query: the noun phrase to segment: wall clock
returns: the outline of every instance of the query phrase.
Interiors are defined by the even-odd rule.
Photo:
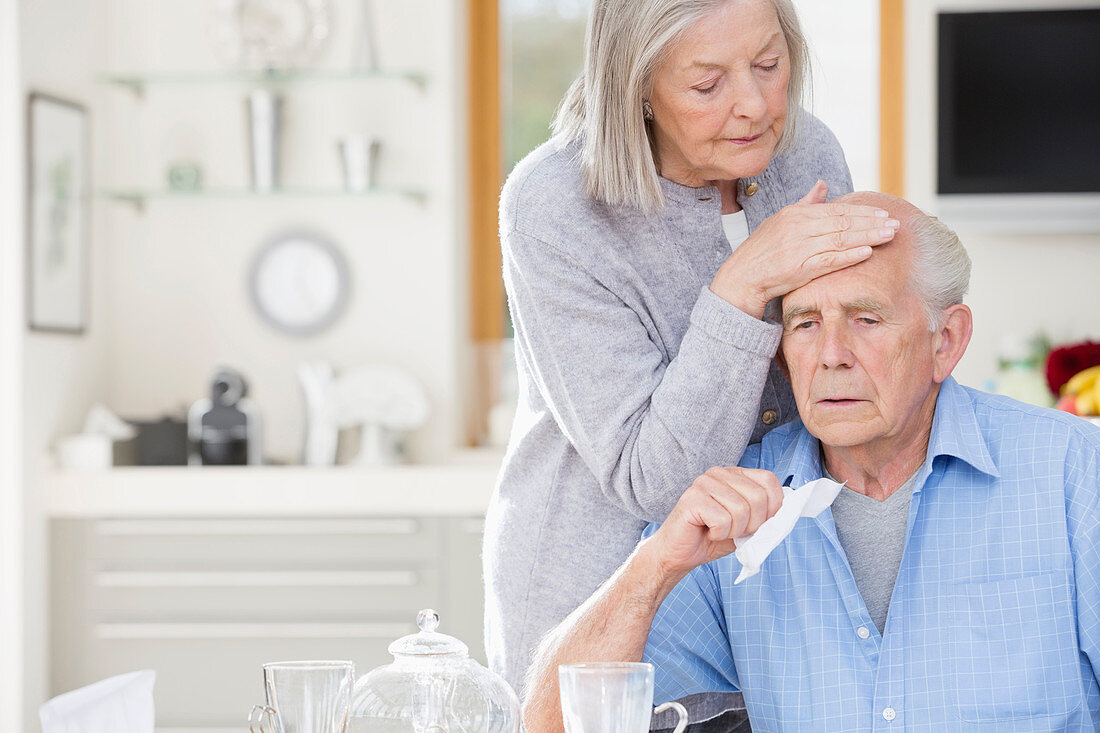
[[[277,329],[290,335],[305,336],[319,333],[333,324],[341,315],[348,301],[350,284],[347,262],[337,247],[328,239],[315,233],[302,231],[292,231],[278,234],[263,244],[253,260],[249,275],[249,288],[253,303],[264,320]]]

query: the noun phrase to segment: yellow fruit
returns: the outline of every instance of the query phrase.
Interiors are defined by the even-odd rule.
[[[1087,414],[1094,416],[1100,415],[1100,381],[1094,383],[1087,393],[1091,395],[1091,403],[1092,411]]]
[[[1077,414],[1083,416],[1092,416],[1100,414],[1100,393],[1094,387],[1077,395],[1075,405]]]
[[[1100,365],[1096,365],[1085,369],[1073,376],[1060,390],[1060,394],[1080,394],[1092,387],[1100,377]]]

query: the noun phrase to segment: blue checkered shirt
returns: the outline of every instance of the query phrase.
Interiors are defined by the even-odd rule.
[[[926,460],[918,473],[908,519],[904,551],[883,635],[878,632],[859,593],[829,509],[814,519],[801,519],[790,536],[765,560],[760,573],[734,586],[740,566],[733,554],[693,570],[664,601],[651,630],[644,658],[656,665],[657,702],[707,690],[742,690],[754,732],[869,731],[1100,731],[1100,429],[1079,418],[967,389],[948,378],[938,397]],[[796,487],[823,476],[818,443],[797,421],[775,430],[745,453],[741,466],[771,469],[786,484]]]

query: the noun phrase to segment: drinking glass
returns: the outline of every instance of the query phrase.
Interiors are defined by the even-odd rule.
[[[267,706],[256,705],[249,715],[250,732],[255,733],[346,733],[351,690],[354,679],[354,664],[349,661],[303,661],[270,663],[262,665]]]
[[[682,733],[688,722],[687,711],[677,702],[668,702],[653,710],[654,668],[650,663],[589,663],[559,665],[559,678],[562,712],[566,733],[643,733],[648,732],[652,713],[672,709],[677,711],[679,719],[674,733]]]

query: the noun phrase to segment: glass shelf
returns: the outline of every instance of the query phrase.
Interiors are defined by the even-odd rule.
[[[391,69],[363,70],[315,70],[281,70],[259,71],[235,70],[193,71],[160,71],[133,73],[127,72],[110,72],[100,75],[99,81],[129,89],[139,96],[143,96],[148,86],[169,86],[234,84],[258,86],[276,86],[307,83],[340,83],[390,79],[407,82],[422,90],[426,87],[427,77],[420,72]]]
[[[98,197],[118,202],[131,204],[142,210],[148,201],[193,200],[220,200],[314,198],[342,199],[387,196],[403,197],[423,205],[427,197],[425,192],[411,189],[378,187],[372,187],[362,191],[351,191],[335,188],[286,187],[267,191],[260,191],[243,188],[205,188],[192,190],[180,189],[108,189],[97,192]]]

